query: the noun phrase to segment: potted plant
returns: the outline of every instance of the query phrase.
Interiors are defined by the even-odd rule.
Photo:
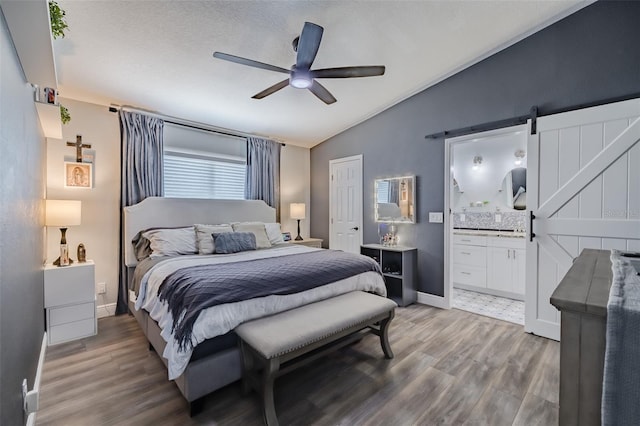
[[[67,124],[71,119],[68,109],[61,104],[60,105],[60,110],[61,120],[63,124]]]
[[[65,35],[64,31],[68,29],[68,25],[65,19],[66,12],[58,5],[56,1],[50,0],[48,4],[49,6],[50,17],[51,25],[51,31],[54,39],[60,37],[64,39]]]

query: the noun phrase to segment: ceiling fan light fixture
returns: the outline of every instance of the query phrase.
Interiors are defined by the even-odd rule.
[[[313,80],[308,72],[300,71],[296,70],[294,66],[290,75],[290,85],[295,88],[304,89],[311,87]]]

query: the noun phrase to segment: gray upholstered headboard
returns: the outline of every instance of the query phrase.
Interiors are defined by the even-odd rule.
[[[226,200],[204,199],[150,197],[135,205],[124,208],[124,222],[125,262],[127,266],[135,266],[137,262],[131,242],[139,231],[155,227],[172,227],[193,225],[197,223],[214,224],[249,221],[259,221],[267,223],[275,222],[275,209],[269,206],[265,202],[257,200]]]

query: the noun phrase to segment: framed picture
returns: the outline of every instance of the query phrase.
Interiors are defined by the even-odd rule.
[[[65,188],[92,188],[92,164],[90,163],[64,162],[64,169],[65,172],[64,177],[65,180],[64,185]]]
[[[291,241],[291,233],[289,232],[283,232],[282,235],[285,242]]]

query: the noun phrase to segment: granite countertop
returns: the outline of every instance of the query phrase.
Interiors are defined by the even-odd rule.
[[[527,233],[523,232],[509,231],[489,230],[484,230],[462,229],[454,229],[453,232],[454,235],[462,235],[485,236],[499,237],[514,238],[525,238]]]

